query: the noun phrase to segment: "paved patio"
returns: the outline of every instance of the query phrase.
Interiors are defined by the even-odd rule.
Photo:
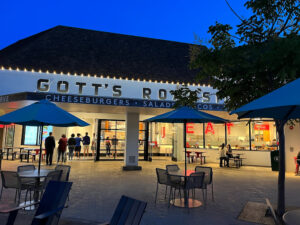
[[[122,171],[121,168],[123,164],[121,161],[102,161],[95,163],[90,160],[75,161],[65,163],[72,166],[70,180],[74,182],[72,190],[71,189],[69,208],[64,209],[62,219],[67,220],[71,219],[89,223],[93,222],[97,223],[109,221],[118,202],[122,194],[127,195],[148,202],[148,205],[141,224],[146,225],[158,225],[163,224],[182,225],[184,224],[191,225],[195,224],[212,225],[254,224],[236,220],[243,207],[248,201],[261,202],[267,197],[274,203],[276,202],[277,178],[277,172],[272,172],[270,168],[244,166],[239,169],[233,168],[220,168],[215,164],[208,164],[205,166],[212,166],[214,173],[215,202],[211,202],[210,188],[208,194],[208,201],[206,209],[202,207],[188,210],[180,208],[172,207],[168,208],[168,203],[164,199],[164,188],[161,188],[159,194],[159,200],[155,206],[154,202],[156,183],[156,179],[155,168],[165,168],[166,164],[174,163],[165,158],[148,162],[142,161],[138,163],[143,167],[143,171]],[[300,177],[295,177],[292,173],[287,173],[286,184],[286,201],[288,205],[300,206],[299,188],[300,184]],[[19,161],[10,161],[4,160],[2,163],[2,170],[16,170],[17,165],[20,165]],[[3,201],[13,198],[14,192],[5,190],[4,191]],[[193,169],[196,164],[189,164],[187,169]],[[178,163],[181,168],[185,168],[183,163]],[[197,197],[201,199],[201,192],[198,192]]]

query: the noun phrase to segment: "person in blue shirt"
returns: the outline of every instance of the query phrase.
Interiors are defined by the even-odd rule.
[[[78,133],[76,138],[75,139],[76,143],[75,148],[75,157],[77,154],[77,159],[81,158],[80,157],[81,148],[81,144],[82,140],[80,136],[82,135],[79,133]]]
[[[88,136],[88,132],[86,132],[86,134],[83,138],[82,140],[83,144],[83,150],[84,148],[83,156],[86,157],[89,155],[89,149],[90,141],[90,137]]]

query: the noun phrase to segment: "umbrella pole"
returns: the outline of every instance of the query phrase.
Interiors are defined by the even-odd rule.
[[[184,120],[184,147],[185,151],[184,149],[185,159],[185,173],[184,180],[185,178],[184,186],[185,184],[184,197],[184,203],[185,207],[188,207],[188,196],[186,187],[187,183],[187,166],[186,151],[186,120]]]
[[[41,125],[40,141],[40,146],[39,157],[38,172],[39,174],[40,172],[41,161],[42,153],[42,144],[43,130],[43,122]]]

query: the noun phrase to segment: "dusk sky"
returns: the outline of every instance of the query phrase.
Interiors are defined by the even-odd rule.
[[[236,16],[232,13],[224,0],[126,0],[87,0],[83,1],[77,0],[11,0],[9,1],[1,1],[0,6],[1,11],[0,16],[1,25],[0,34],[0,49],[5,47],[21,39],[58,25],[62,25],[95,30],[169,40],[191,43],[195,42],[194,34],[197,34],[203,41],[209,41],[209,36],[207,33],[208,27],[217,21],[234,25],[240,22]],[[247,11],[243,5],[246,0],[228,0],[231,5],[242,17],[247,18],[251,12]]]

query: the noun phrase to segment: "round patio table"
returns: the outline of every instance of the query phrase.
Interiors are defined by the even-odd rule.
[[[47,177],[47,176],[51,171],[55,171],[54,170],[42,169],[39,171],[36,169],[37,170],[27,171],[23,171],[18,173],[18,174],[20,178],[34,178],[35,180],[35,188],[33,198],[35,200],[31,201],[27,201],[23,203],[20,204],[20,206],[21,206],[33,203],[34,202],[38,202],[39,198],[39,192],[38,188],[40,185],[40,179],[43,178]],[[35,208],[35,206],[33,205],[24,209],[27,210],[34,210]]]
[[[202,204],[202,202],[198,200],[190,198],[188,198],[188,193],[187,189],[184,189],[184,198],[177,198],[173,201],[169,202],[175,206],[185,208],[193,208],[200,207]],[[181,176],[184,180],[185,178],[185,171],[179,170],[177,171],[170,171],[169,174],[172,175]],[[187,170],[187,178],[192,173],[196,171],[191,171]]]
[[[300,225],[300,210],[293,210],[286,212],[283,216],[283,221],[284,221],[286,225]]]

